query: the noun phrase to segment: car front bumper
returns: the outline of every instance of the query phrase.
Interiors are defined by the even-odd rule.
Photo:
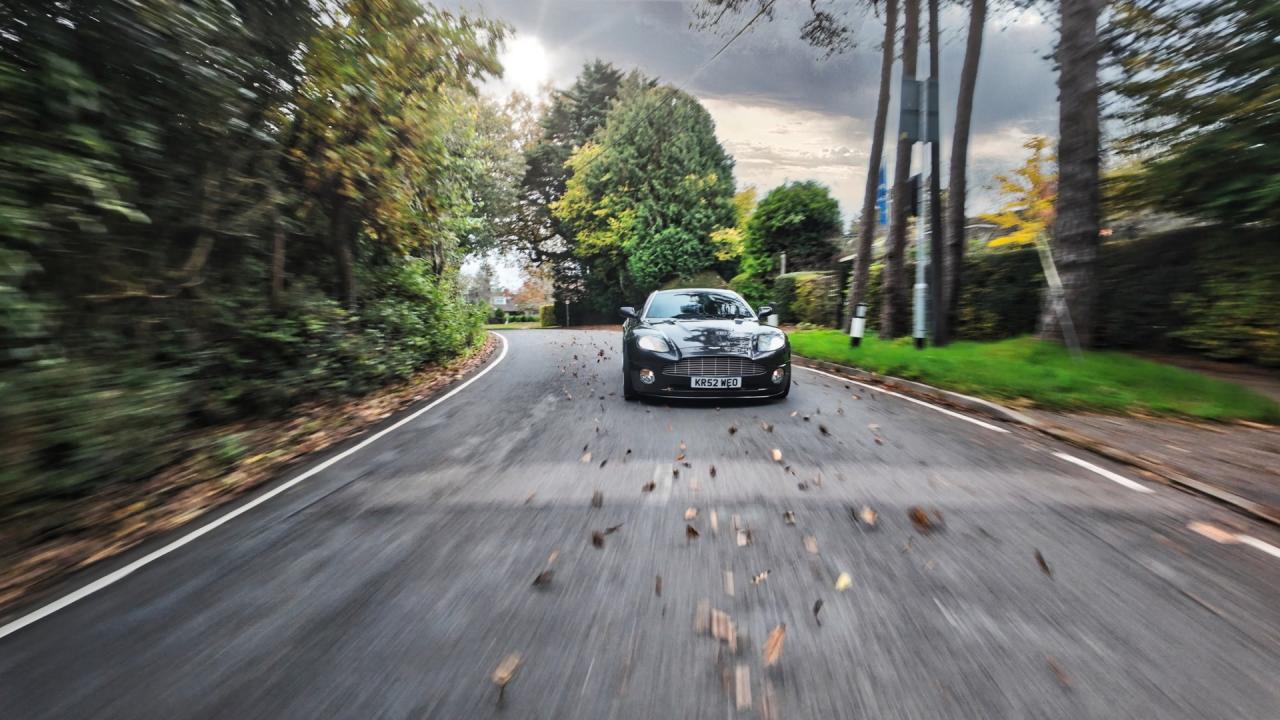
[[[766,398],[779,396],[786,391],[791,381],[791,366],[789,352],[780,352],[771,357],[755,358],[755,362],[764,367],[764,372],[758,375],[741,376],[741,386],[737,388],[692,388],[692,377],[684,375],[672,375],[665,372],[672,360],[658,357],[649,358],[639,357],[633,358],[629,372],[631,387],[637,392],[645,396],[681,399],[745,398]],[[653,383],[645,384],[640,377],[643,369],[653,370],[655,376]],[[783,369],[783,378],[777,384],[772,381],[773,371],[779,368]]]

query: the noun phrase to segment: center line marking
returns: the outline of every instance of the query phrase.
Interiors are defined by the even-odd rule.
[[[497,359],[468,380],[436,400],[342,452],[315,466],[247,503],[120,568],[66,595],[0,627],[0,640],[116,583],[142,568],[270,500],[402,427],[460,392],[481,378],[502,362],[508,351],[508,341],[500,333],[492,333],[502,341],[502,349]]]
[[[1054,456],[1071,463],[1090,470],[1131,490],[1144,493],[1152,493],[1153,490],[1111,471],[1084,460],[1062,452],[1053,452]]]
[[[800,365],[792,365],[797,368],[828,377],[841,382],[851,383],[871,390],[896,397],[931,409],[944,414],[979,426],[1000,433],[1008,433],[1007,429],[982,421],[948,409],[902,394],[876,386]]]

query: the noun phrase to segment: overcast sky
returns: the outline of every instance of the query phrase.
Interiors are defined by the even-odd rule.
[[[846,224],[859,210],[865,180],[878,81],[882,20],[850,0],[831,0],[825,8],[844,15],[856,28],[856,48],[828,58],[798,38],[809,2],[780,0],[771,22],[762,17],[711,64],[706,60],[755,13],[725,17],[719,32],[692,30],[695,2],[669,0],[453,0],[439,4],[502,19],[515,29],[503,57],[507,75],[486,90],[501,96],[514,89],[532,93],[545,84],[566,88],[584,63],[596,57],[676,85],[696,96],[712,115],[720,141],[736,161],[735,178],[739,188],[754,184],[762,194],[784,181],[813,179],[828,185],[839,202]],[[988,21],[976,94],[969,162],[970,213],[992,210],[995,198],[987,188],[994,173],[1012,168],[1026,155],[1021,144],[1033,134],[1056,135],[1056,87],[1051,62],[1045,59],[1052,47],[1052,30],[1038,14],[994,12]],[[962,6],[942,11],[941,90],[944,185],[967,16]],[[896,137],[897,65],[888,137]],[[501,273],[503,284],[511,284],[517,277],[510,270]],[[892,146],[886,148],[886,165],[892,165]],[[922,46],[921,67],[928,68]]]

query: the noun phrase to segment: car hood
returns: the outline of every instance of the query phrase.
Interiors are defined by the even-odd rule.
[[[765,326],[754,320],[675,320],[649,323],[648,327],[663,334],[682,356],[707,355],[736,355],[751,356],[753,352],[753,339]]]

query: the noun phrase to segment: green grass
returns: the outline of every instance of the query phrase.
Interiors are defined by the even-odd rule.
[[[1190,371],[1115,352],[1086,352],[1082,358],[1074,360],[1063,347],[1027,336],[994,342],[958,342],[944,348],[914,349],[910,337],[887,343],[868,335],[860,348],[851,348],[847,335],[835,330],[809,330],[790,333],[793,351],[801,356],[854,366],[879,373],[915,380],[956,391],[995,400],[1059,410],[1076,410],[1182,416],[1210,420],[1243,419],[1280,425],[1280,404],[1249,389]]]

